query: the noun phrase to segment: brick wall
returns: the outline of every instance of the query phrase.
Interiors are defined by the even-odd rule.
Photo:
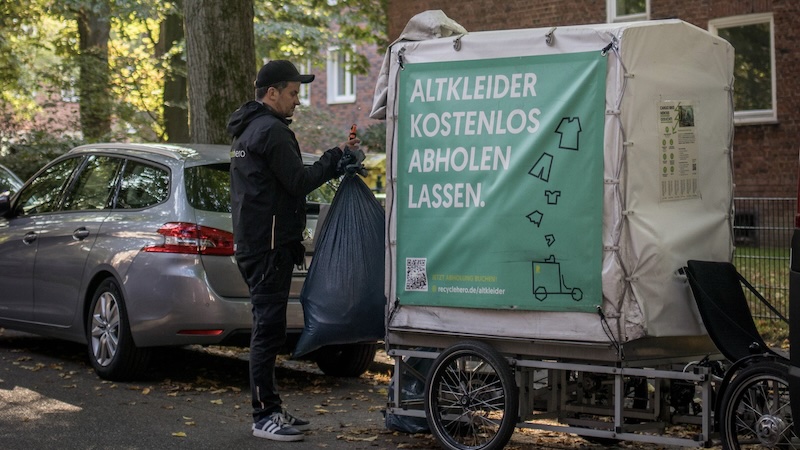
[[[374,47],[360,50],[367,55],[370,63],[369,74],[356,76],[356,98],[355,103],[328,104],[327,97],[328,82],[327,77],[327,71],[325,67],[312,67],[312,72],[317,76],[310,86],[310,107],[320,111],[326,111],[331,113],[333,118],[333,124],[326,124],[342,130],[342,138],[345,138],[350,127],[354,123],[358,124],[359,130],[363,130],[373,124],[383,124],[383,121],[374,120],[369,118],[373,102],[375,83],[381,67],[385,50]],[[297,136],[303,151],[320,151],[325,149],[314,149],[304,145],[303,136]],[[298,120],[302,120],[302,113],[298,113]],[[331,146],[339,143],[340,141],[330,143]]]
[[[458,1],[446,0],[388,0],[388,34],[390,43],[400,35],[408,20],[418,13],[428,10],[441,10],[450,18],[462,25],[469,31],[478,31],[540,27],[553,25],[598,23],[606,21],[605,1],[589,0],[543,0],[539,1],[521,0],[462,0]]]
[[[800,0],[651,0],[651,19],[679,18],[706,30],[710,19],[740,15],[773,12],[775,22],[775,38],[778,124],[736,126],[734,141],[734,178],[737,196],[794,197],[796,193],[800,144],[800,60]],[[533,2],[528,0],[388,0],[388,37],[391,42],[399,36],[409,19],[419,12],[438,9],[470,31],[525,28],[596,23],[606,22],[606,2],[598,0],[546,0]]]

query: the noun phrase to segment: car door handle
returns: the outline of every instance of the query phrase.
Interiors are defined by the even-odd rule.
[[[27,232],[23,237],[23,243],[28,245],[34,242],[37,238],[37,234],[34,232]]]
[[[86,238],[89,234],[89,231],[84,227],[83,227],[76,229],[73,233],[73,238],[76,240],[82,240]]]

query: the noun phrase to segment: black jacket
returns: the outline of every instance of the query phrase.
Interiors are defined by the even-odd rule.
[[[296,246],[301,241],[306,219],[305,196],[328,180],[337,175],[337,164],[343,152],[340,148],[329,149],[311,167],[304,167],[296,137],[289,127],[290,121],[277,115],[267,106],[255,101],[251,101],[243,105],[232,114],[226,129],[235,138],[231,150],[231,196],[234,236],[237,257],[252,257],[286,245]]]

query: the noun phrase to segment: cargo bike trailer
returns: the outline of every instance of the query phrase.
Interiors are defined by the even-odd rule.
[[[732,222],[733,48],[721,38],[679,20],[670,20],[470,33],[437,11],[417,15],[386,53],[371,117],[387,119],[386,348],[395,365],[386,412],[388,419],[429,429],[442,447],[455,450],[504,448],[517,427],[574,433],[596,442],[626,440],[672,446],[708,447],[721,438],[724,448],[800,448],[790,398],[799,398],[798,361],[769,348],[757,333],[746,298],[756,296],[730,263],[733,252]],[[792,252],[791,309],[800,304],[800,255]],[[790,343],[798,339],[795,325]]]
[[[674,339],[663,345],[684,347],[688,353],[678,358],[673,350],[638,344],[627,348],[623,359],[620,347],[501,339],[459,335],[390,333],[389,355],[395,358],[393,385],[386,414],[427,419],[427,425],[443,449],[497,449],[505,447],[517,427],[578,434],[593,442],[609,443],[617,439],[681,447],[710,447],[721,439],[723,448],[800,448],[800,440],[793,418],[790,399],[798,394],[797,364],[766,345],[756,330],[743,289],[751,288],[730,263],[690,261],[684,270],[711,338],[716,347],[701,339]],[[800,260],[793,258],[791,276],[794,287],[800,279]],[[794,289],[791,304],[800,301]],[[694,350],[695,358],[685,358]]]

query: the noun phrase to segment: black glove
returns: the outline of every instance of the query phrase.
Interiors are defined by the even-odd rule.
[[[353,150],[348,147],[345,147],[343,154],[337,166],[338,173],[342,174],[353,175],[357,173],[363,176],[367,176],[367,170],[364,168],[363,163],[365,156],[364,152],[360,149]]]

